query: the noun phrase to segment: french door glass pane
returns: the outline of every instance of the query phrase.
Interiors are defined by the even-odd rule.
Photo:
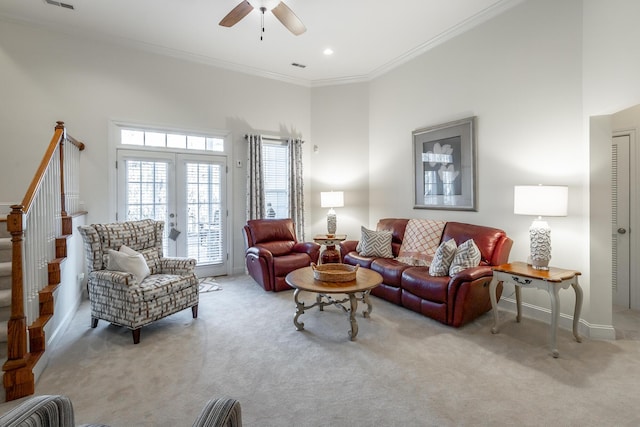
[[[169,163],[165,161],[137,160],[125,160],[126,176],[126,187],[127,191],[126,206],[126,221],[139,220],[148,218],[165,221],[164,253],[167,254],[167,241],[168,229],[167,225],[168,209],[168,183]]]
[[[185,163],[186,175],[187,214],[188,218],[187,256],[197,259],[199,264],[213,264],[223,262],[223,251],[221,213],[222,169],[221,165],[202,162],[193,162],[189,161]]]

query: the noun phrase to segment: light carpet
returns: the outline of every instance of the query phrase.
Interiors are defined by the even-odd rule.
[[[306,329],[298,332],[293,325],[294,306],[292,291],[276,293],[265,292],[247,276],[217,279],[225,291],[201,294],[198,319],[192,319],[188,309],[143,328],[139,345],[133,345],[130,331],[100,321],[96,329],[91,329],[88,303],[83,303],[66,334],[52,351],[50,362],[36,386],[36,394],[63,394],[71,397],[76,413],[76,423],[103,423],[115,426],[190,426],[207,400],[224,394],[240,399],[244,426],[640,426],[640,413],[637,409],[640,368],[640,340],[597,341],[585,338],[581,344],[574,341],[570,331],[558,331],[559,359],[551,358],[548,346],[548,325],[528,319],[516,324],[512,313],[500,312],[503,323],[500,334],[491,335],[492,317],[491,312],[457,330],[374,297],[370,320],[358,315],[359,332],[356,342],[348,341],[348,319],[341,310],[328,306],[323,313],[314,308],[300,317]],[[12,402],[0,406],[0,412],[17,403]]]

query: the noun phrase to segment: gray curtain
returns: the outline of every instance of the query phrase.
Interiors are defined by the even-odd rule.
[[[305,241],[304,230],[304,200],[303,183],[302,140],[298,139],[288,139],[289,151],[289,202],[290,216],[293,220],[296,227],[296,234],[299,241]]]
[[[265,217],[265,205],[264,182],[264,177],[262,165],[262,139],[261,135],[247,135],[248,145],[247,172],[247,197],[246,204],[247,210],[246,214],[247,220],[257,219],[261,219]]]

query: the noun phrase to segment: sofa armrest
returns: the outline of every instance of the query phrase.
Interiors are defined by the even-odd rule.
[[[194,273],[197,261],[195,259],[187,258],[168,257],[164,257],[160,259],[160,271],[165,274],[188,275]]]
[[[108,282],[126,287],[130,286],[137,283],[135,276],[131,273],[121,271],[107,270],[96,270],[89,273],[89,278]]]
[[[221,398],[209,400],[194,423],[192,427],[240,427],[242,424],[240,403],[235,399],[227,397],[223,397]]]
[[[492,277],[493,273],[492,266],[483,265],[476,267],[468,268],[458,273],[452,277],[450,281],[450,285],[454,283],[467,282],[471,281],[476,280],[483,277]]]
[[[359,241],[355,240],[347,240],[340,242],[340,248],[341,256],[344,260],[344,256],[350,252],[355,251]]]
[[[313,242],[298,242],[292,247],[292,252],[303,253],[308,254],[312,262],[317,263],[318,261],[321,246],[317,243]]]
[[[271,252],[265,249],[260,247],[253,246],[246,249],[245,256],[251,256],[257,258],[264,258],[267,263],[267,264],[271,264],[273,261],[273,256]]]
[[[74,413],[72,404],[68,397],[60,395],[43,395],[29,398],[19,405],[0,417],[0,425],[7,427],[32,426],[46,425],[52,427],[75,427]]]

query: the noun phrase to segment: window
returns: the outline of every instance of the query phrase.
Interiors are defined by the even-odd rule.
[[[290,217],[289,208],[288,179],[288,146],[283,144],[266,142],[263,142],[262,149],[263,164],[266,213],[266,218],[286,218]]]
[[[222,138],[208,137],[196,135],[187,135],[180,133],[166,133],[153,131],[134,129],[121,129],[121,144],[125,145],[168,148],[175,149],[198,150],[220,152],[224,152],[224,141]]]

